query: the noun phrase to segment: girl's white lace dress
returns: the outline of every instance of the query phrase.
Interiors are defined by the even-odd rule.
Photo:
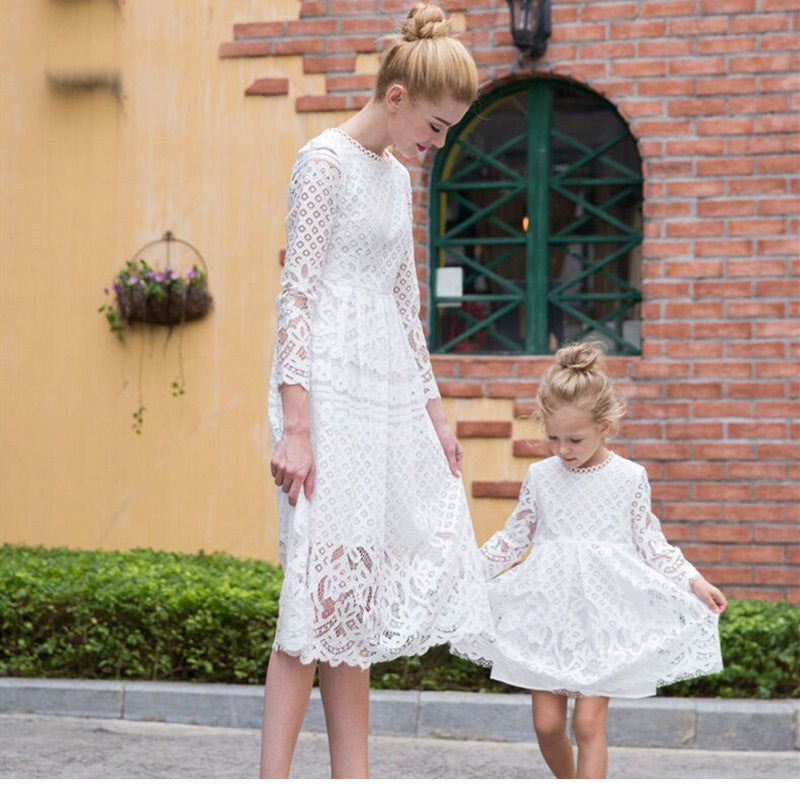
[[[275,445],[281,440],[283,426],[280,384],[300,384],[309,390],[311,436],[317,483],[310,502],[302,492],[294,509],[279,489],[279,555],[285,574],[274,648],[310,661],[368,667],[371,663],[423,652],[433,645],[471,634],[491,624],[479,553],[476,547],[462,482],[451,473],[426,409],[427,400],[439,397],[419,317],[419,294],[413,248],[410,178],[407,171],[392,155],[377,156],[337,128],[327,130],[301,148],[290,180],[286,254],[277,306],[279,318],[268,411]]]
[[[492,664],[492,678],[512,685],[576,696],[641,697],[652,695],[658,686],[722,670],[717,617],[690,591],[690,580],[698,573],[677,548],[669,544],[651,510],[649,481],[643,467],[613,453],[594,467],[570,469],[556,456],[533,464],[526,475],[517,506],[505,526],[481,547],[489,582],[488,586],[497,639],[456,644],[456,653]],[[521,559],[531,549],[523,563],[501,572]]]

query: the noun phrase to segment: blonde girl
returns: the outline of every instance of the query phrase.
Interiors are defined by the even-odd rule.
[[[482,655],[492,663],[492,679],[532,690],[534,727],[543,757],[557,778],[602,778],[607,774],[606,719],[609,697],[640,698],[654,694],[658,686],[719,671],[722,667],[717,621],[726,604],[723,594],[703,577],[664,536],[651,508],[649,480],[645,468],[611,451],[605,443],[626,411],[603,367],[603,351],[589,342],[562,347],[540,385],[536,403],[553,455],[530,466],[524,481],[517,506],[503,529],[486,542],[481,551],[490,577],[489,592],[497,639]],[[571,726],[578,746],[577,766],[566,730],[568,697],[576,698]]]
[[[333,777],[367,777],[369,667],[372,663],[420,653],[437,644],[475,632],[488,623],[488,605],[460,474],[462,452],[446,421],[419,318],[419,297],[412,232],[410,174],[388,149],[408,158],[424,157],[428,149],[442,146],[448,130],[462,118],[477,93],[477,70],[462,44],[448,36],[445,14],[437,6],[417,4],[409,13],[398,36],[389,39],[370,102],[340,127],[325,130],[300,150],[290,179],[286,258],[277,305],[279,320],[268,411],[275,445],[270,467],[279,492],[279,552],[285,574],[278,623],[265,685],[261,771],[262,777],[287,777],[317,667],[327,726]]]

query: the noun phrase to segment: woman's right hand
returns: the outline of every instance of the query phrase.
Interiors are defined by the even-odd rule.
[[[314,487],[315,471],[309,431],[289,431],[285,430],[271,460],[271,472],[277,486],[281,487],[283,492],[288,494],[289,505],[295,506],[302,488],[305,492],[306,499],[311,499]]]

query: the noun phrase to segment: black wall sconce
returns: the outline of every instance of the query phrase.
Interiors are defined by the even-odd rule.
[[[509,6],[511,18],[511,30],[515,46],[522,52],[534,59],[539,58],[546,52],[547,42],[551,34],[551,23],[550,0],[507,0]]]

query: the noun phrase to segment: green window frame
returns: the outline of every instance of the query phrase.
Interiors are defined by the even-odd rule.
[[[611,354],[640,355],[638,323],[641,300],[639,258],[642,239],[642,166],[634,138],[613,105],[596,93],[568,80],[536,78],[509,82],[480,98],[451,132],[435,160],[432,171],[430,221],[430,350],[435,353],[547,354],[565,342],[589,337],[604,339]]]

